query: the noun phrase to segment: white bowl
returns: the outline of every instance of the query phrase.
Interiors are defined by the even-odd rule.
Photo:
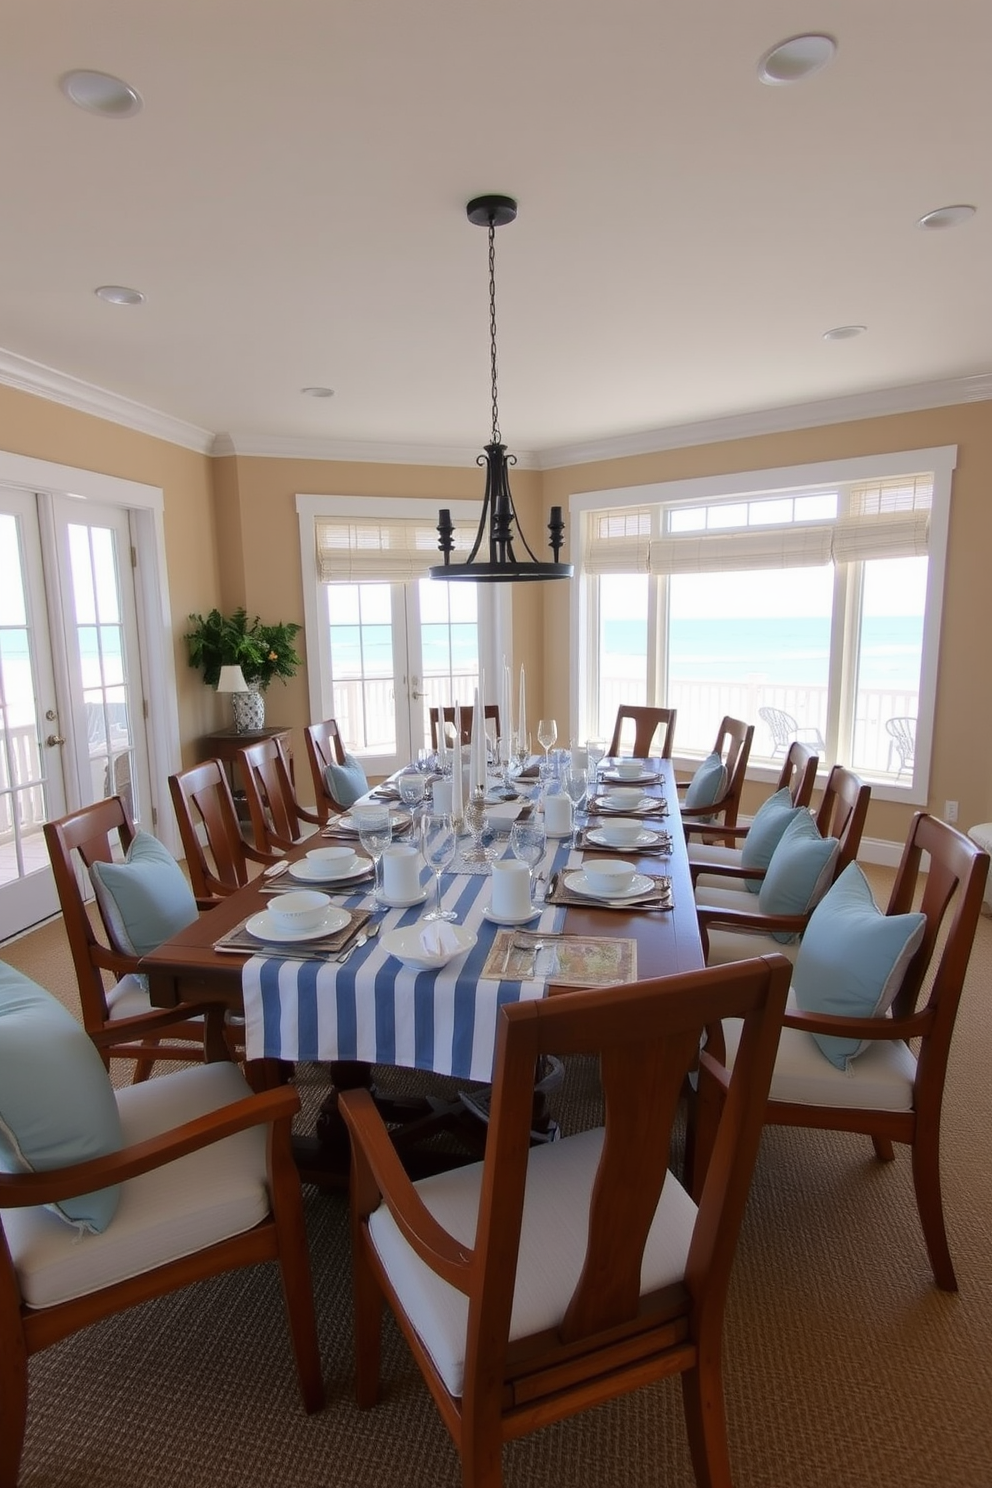
[[[440,932],[446,942],[445,949],[435,953],[429,952],[424,943],[425,932],[429,932],[429,925],[422,922],[417,925],[388,932],[381,937],[381,944],[388,953],[398,959],[406,966],[416,970],[438,970],[456,957],[466,953],[476,944],[476,934],[460,925],[442,922],[443,928]]]
[[[644,772],[642,762],[638,760],[625,760],[616,762],[616,774],[620,779],[633,780],[639,780]]]
[[[631,863],[621,860],[605,859],[600,860],[584,859],[582,863],[582,870],[590,887],[594,892],[607,896],[624,893],[632,885],[635,875],[635,866]]]
[[[307,861],[324,876],[331,878],[343,877],[358,871],[360,865],[358,857],[352,848],[332,846],[309,850],[306,855]]]
[[[605,821],[600,829],[602,836],[610,846],[621,847],[633,846],[638,840],[643,830],[642,823],[635,819],[621,817]]]
[[[620,809],[632,809],[639,805],[645,793],[639,788],[629,787],[610,788],[607,794],[608,802],[613,806]]]
[[[312,929],[321,926],[331,901],[327,895],[315,890],[295,890],[274,896],[268,906],[268,911],[273,923],[277,928],[288,931]]]

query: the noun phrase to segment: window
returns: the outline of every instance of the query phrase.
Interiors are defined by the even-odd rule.
[[[581,543],[574,600],[579,732],[610,734],[619,703],[654,703],[677,708],[677,752],[702,755],[711,747],[719,720],[726,712],[756,722],[752,762],[776,766],[793,736],[815,744],[825,766],[839,758],[875,782],[877,795],[925,802],[953,448],[815,466],[573,497],[570,514]]]

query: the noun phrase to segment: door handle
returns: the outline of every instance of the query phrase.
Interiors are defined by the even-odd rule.
[[[49,734],[46,739],[45,742],[48,747],[54,747],[64,745],[66,741],[63,736],[54,734]]]
[[[427,694],[423,692],[418,691],[415,689],[411,691],[411,696],[413,700],[419,700],[427,696]]]

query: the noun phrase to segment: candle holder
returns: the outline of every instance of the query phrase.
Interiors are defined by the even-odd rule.
[[[492,860],[482,840],[486,825],[485,791],[478,785],[471,790],[468,802],[464,809],[464,825],[471,839],[471,845],[463,848],[461,856],[464,864],[471,868],[486,867]]]

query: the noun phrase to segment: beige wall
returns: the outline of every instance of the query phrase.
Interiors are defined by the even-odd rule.
[[[457,499],[482,499],[480,470],[231,456],[218,461],[21,392],[0,387],[0,449],[149,483],[164,488],[166,544],[184,760],[193,761],[198,738],[227,721],[227,704],[205,689],[187,665],[182,637],[189,612],[242,604],[267,620],[303,620],[296,494],[416,497],[444,504]],[[531,545],[544,547],[548,507],[567,504],[572,493],[938,445],[958,444],[941,642],[930,806],[939,812],[948,798],[960,801],[962,824],[992,818],[992,766],[986,741],[992,734],[992,686],[984,667],[984,640],[992,631],[992,588],[987,571],[992,542],[992,406],[986,402],[690,448],[541,473],[515,470],[513,491]],[[568,585],[519,585],[514,592],[514,663],[527,665],[531,713],[548,709],[562,724],[570,715],[568,668]],[[299,728],[308,720],[307,679],[302,674],[284,686],[274,682],[266,700],[270,720]],[[874,804],[868,834],[899,842],[905,835],[909,811],[893,803]]]

